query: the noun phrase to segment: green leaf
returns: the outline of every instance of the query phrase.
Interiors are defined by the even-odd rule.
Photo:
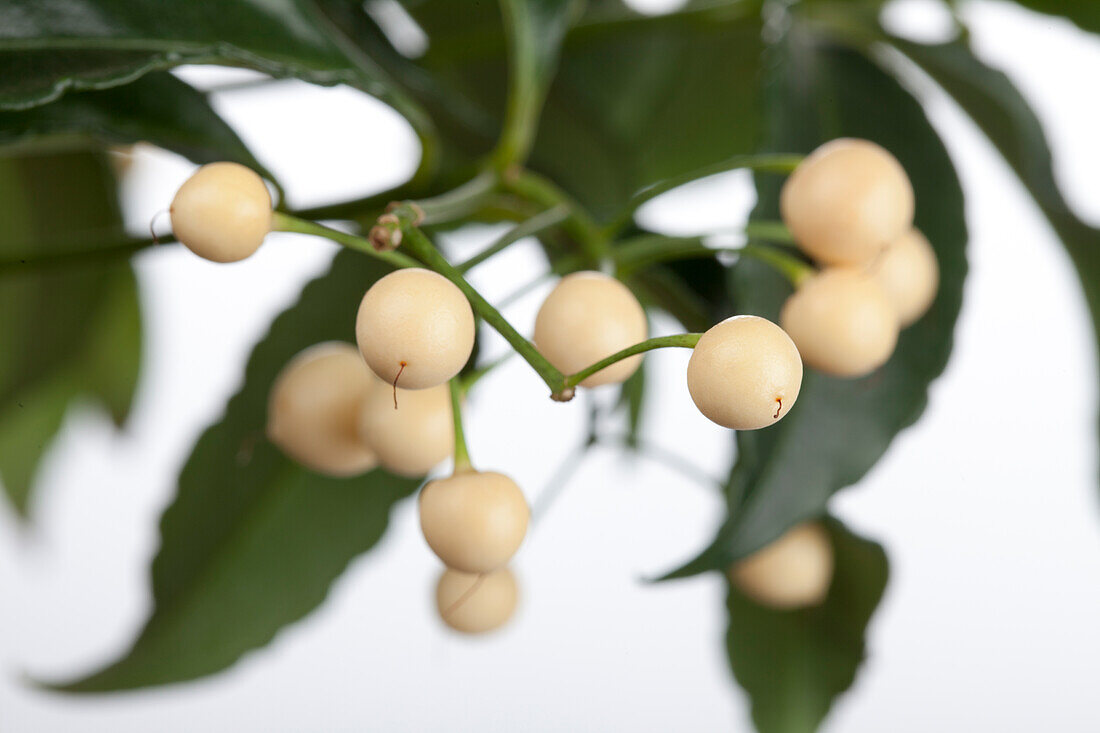
[[[55,103],[22,111],[0,111],[0,145],[26,144],[40,141],[44,137],[81,135],[106,144],[128,144],[145,141],[180,154],[197,163],[231,160],[266,173],[231,127],[216,114],[205,96],[167,72],[154,72],[123,87],[67,95]]]
[[[1089,226],[1078,218],[1063,197],[1054,175],[1053,157],[1041,124],[1026,100],[1003,73],[982,63],[961,43],[924,46],[893,39],[896,46],[922,68],[947,91],[982,130],[1012,168],[1062,241],[1077,271],[1091,313],[1097,340],[1100,344],[1100,229]]]
[[[627,416],[627,432],[625,439],[626,446],[636,450],[639,446],[639,434],[645,402],[646,364],[643,360],[635,372],[621,385],[616,406],[621,409],[625,408]]]
[[[225,0],[214,7],[185,0],[73,0],[63,3],[44,3],[39,0],[7,0],[0,9],[0,108],[20,109],[52,101],[69,89],[104,89],[132,82],[147,72],[188,63],[208,63],[249,67],[275,76],[300,78],[318,84],[351,84],[389,103],[409,120],[428,146],[430,142],[430,121],[371,56],[370,50],[355,46],[312,0]]]
[[[342,251],[335,259],[330,272],[306,286],[298,303],[280,315],[249,358],[243,388],[230,400],[224,417],[201,436],[181,474],[175,499],[161,520],[161,546],[152,568],[154,611],[131,649],[120,660],[89,676],[57,687],[65,691],[90,692],[136,688],[191,679],[223,670],[248,651],[267,644],[280,628],[305,616],[324,601],[328,589],[352,559],[373,547],[384,533],[391,507],[418,487],[419,480],[399,478],[378,469],[357,478],[335,479],[312,473],[290,460],[264,439],[268,392],[279,370],[301,349],[322,341],[353,338],[354,311],[366,288],[388,270],[383,264],[356,252]]]
[[[865,656],[865,633],[869,622],[882,597],[888,578],[888,561],[880,544],[857,537],[834,518],[823,521],[833,543],[835,563],[834,576],[826,600],[819,606],[796,610],[776,610],[758,605],[730,583],[727,599],[729,618],[726,643],[731,671],[750,698],[754,723],[759,733],[813,733],[828,713],[836,697],[850,687]]]
[[[1036,12],[1052,15],[1062,16],[1073,22],[1086,31],[1100,33],[1100,4],[1091,1],[1071,0],[1015,0],[1016,3]]]
[[[940,291],[930,311],[918,323],[903,332],[894,355],[884,367],[863,379],[834,379],[807,368],[797,406],[773,428],[737,433],[738,459],[729,481],[727,501],[730,513],[713,543],[700,556],[666,577],[679,577],[721,567],[766,545],[799,521],[822,514],[831,494],[858,481],[879,460],[897,433],[918,419],[926,404],[929,385],[944,369],[951,349],[953,330],[961,305],[967,235],[962,191],[947,152],[916,101],[892,79],[858,53],[819,45],[798,29],[775,51],[773,77],[769,81],[772,149],[808,152],[824,141],[843,136],[867,138],[882,144],[899,158],[913,182],[917,200],[916,223],[934,245],[941,271]],[[776,321],[790,284],[768,267],[745,257],[731,270],[731,286],[739,312],[757,314]],[[758,177],[759,202],[757,214],[766,219],[777,219],[779,179]]]
[[[128,413],[139,371],[142,341],[140,310],[134,276],[127,261],[102,255],[125,237],[108,160],[102,154],[74,151],[0,158],[0,311],[5,315],[0,321],[0,476],[7,494],[20,514],[27,514],[34,478],[40,459],[55,435],[71,402],[84,395],[95,397],[107,407],[116,422],[121,424]]]

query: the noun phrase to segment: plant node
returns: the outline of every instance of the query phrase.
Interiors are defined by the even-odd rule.
[[[575,387],[566,387],[561,390],[551,394],[551,399],[557,402],[567,402],[572,400],[575,395]]]

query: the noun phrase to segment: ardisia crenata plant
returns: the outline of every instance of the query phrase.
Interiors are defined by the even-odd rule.
[[[659,580],[711,572],[728,582],[726,652],[762,733],[814,731],[865,657],[864,632],[887,584],[887,561],[880,545],[858,537],[827,513],[828,498],[859,480],[924,409],[930,384],[947,364],[966,271],[963,195],[952,162],[905,80],[915,65],[950,95],[998,147],[1061,238],[1080,274],[1094,317],[1100,307],[1100,234],[1073,215],[1054,182],[1050,150],[1036,117],[1006,77],[971,54],[961,20],[947,44],[918,44],[893,36],[879,24],[879,0],[694,0],[667,14],[642,15],[616,0],[405,1],[402,18],[357,0],[227,0],[205,14],[183,0],[70,0],[61,8],[34,0],[7,0],[0,13],[0,204],[0,479],[16,510],[27,515],[36,466],[73,400],[91,395],[124,423],[138,372],[143,327],[129,255],[173,241],[134,238],[123,229],[110,148],[145,140],[201,165],[166,205],[174,239],[207,261],[230,263],[250,257],[273,231],[329,239],[345,247],[253,349],[240,391],[195,445],[160,525],[161,543],[152,567],[153,611],[129,652],[103,669],[51,688],[89,693],[168,684],[216,673],[316,608],[349,562],[379,542],[393,506],[416,494],[425,546],[443,563],[435,600],[441,621],[458,633],[482,634],[507,624],[519,602],[519,586],[507,564],[522,550],[531,519],[524,488],[467,452],[462,410],[491,392],[494,366],[479,355],[482,336],[492,328],[542,381],[548,398],[567,403],[585,389],[615,390],[628,428],[622,449],[643,445],[647,352],[662,348],[691,349],[684,380],[698,411],[730,432],[738,452],[724,485],[725,520],[696,556]],[[346,84],[383,101],[404,117],[420,139],[421,159],[411,180],[377,194],[295,211],[276,181],[201,93],[166,70],[189,62],[243,67],[318,84]],[[752,173],[759,199],[736,244],[709,231],[675,237],[644,229],[634,215],[644,203],[683,184],[738,168]],[[560,277],[531,324],[514,325],[465,276],[519,240],[534,238],[547,259],[534,284]],[[474,256],[458,262],[437,245],[442,232],[489,221],[511,227]],[[1065,15],[1089,31],[1100,31],[1100,16],[1080,4],[1019,0],[1033,10]],[[650,337],[648,315],[660,310],[682,325],[680,333]],[[400,42],[401,23],[421,29],[428,45],[414,52]]]

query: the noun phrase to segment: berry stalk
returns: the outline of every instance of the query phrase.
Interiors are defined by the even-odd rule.
[[[631,356],[660,348],[671,347],[694,348],[702,334],[698,333],[687,333],[668,336],[652,338],[621,350],[593,364],[578,372],[566,376],[564,382],[565,390],[572,391],[580,382],[607,367]]]
[[[455,472],[472,470],[472,467],[464,434],[461,403],[462,396],[464,389],[460,379],[455,378],[449,381],[450,388],[451,406],[454,430],[454,468]]]
[[[280,212],[273,212],[272,217],[272,230],[318,236],[329,239],[349,248],[369,255],[399,268],[414,267],[420,266],[418,262],[405,254],[394,251],[381,251],[375,248],[367,238],[341,231],[315,222],[302,219]]]

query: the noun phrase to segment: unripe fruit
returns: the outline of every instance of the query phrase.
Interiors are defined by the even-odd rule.
[[[894,156],[875,143],[856,139],[837,139],[820,146],[799,165],[782,187],[780,203],[782,217],[800,248],[814,259],[827,264],[861,264],[869,261],[912,225],[914,210],[914,192],[906,173]]]
[[[701,412],[717,424],[736,430],[750,430],[769,426],[787,414],[799,395],[803,371],[802,362],[797,349],[789,336],[771,321],[755,316],[737,316],[722,321],[703,334],[694,349],[687,367],[687,382],[691,397]]]
[[[466,573],[447,568],[440,576],[436,588],[436,603],[441,618],[447,626],[457,631],[470,634],[478,634],[498,629],[511,619],[518,601],[518,586],[510,569],[505,568],[485,574]]]
[[[598,272],[575,272],[563,278],[544,301],[537,315],[533,342],[552,364],[565,374],[575,373],[606,357],[646,339],[648,335],[648,326],[644,310],[630,290],[618,280]],[[579,384],[586,387],[623,382],[633,374],[641,363],[641,354],[621,360],[587,378]]]
[[[450,568],[470,573],[485,573],[501,568],[509,561],[524,540],[529,516],[528,506],[521,489],[509,478],[499,473],[467,470],[447,478],[430,481],[419,494],[420,523],[426,541],[438,557]]]
[[[449,386],[445,384],[423,390],[396,390],[397,410],[394,405],[394,397],[391,387],[375,379],[376,389],[369,392],[362,404],[359,420],[359,434],[364,443],[372,448],[382,466],[391,472],[412,477],[423,476],[452,453],[454,439]]]
[[[422,268],[396,270],[375,282],[364,295],[357,315],[356,328],[357,341],[367,363],[381,380],[408,389],[426,389],[446,382],[460,371],[471,354],[475,336],[474,317],[469,302],[459,289],[442,275]]]
[[[178,190],[169,209],[173,232],[178,240],[200,257],[219,263],[235,262],[249,257],[258,249],[271,228],[272,204],[269,192],[260,176],[245,166],[230,162],[218,162],[201,166]]]
[[[899,316],[901,327],[906,327],[918,320],[928,310],[935,298],[939,282],[939,268],[933,248],[921,232],[914,228],[893,242],[869,267],[869,272],[893,304]]]
[[[780,323],[796,344],[806,365],[825,373],[841,377],[858,377],[868,374],[886,362],[894,351],[899,333],[898,317],[893,305],[875,281],[861,271],[847,268],[831,268],[807,278],[787,300],[781,312]]]
[[[356,348],[346,343],[329,342],[316,345],[299,353],[285,366],[276,379],[270,391],[266,432],[270,440],[289,456],[312,470],[332,476],[349,476],[367,471],[377,464],[374,453],[359,440],[357,421],[362,400],[378,383],[369,372]]]
[[[793,528],[767,546],[733,565],[730,570],[730,578],[741,591],[758,603],[773,608],[787,610],[819,605],[827,597],[834,570],[834,551],[827,531],[819,523],[804,523]]]

